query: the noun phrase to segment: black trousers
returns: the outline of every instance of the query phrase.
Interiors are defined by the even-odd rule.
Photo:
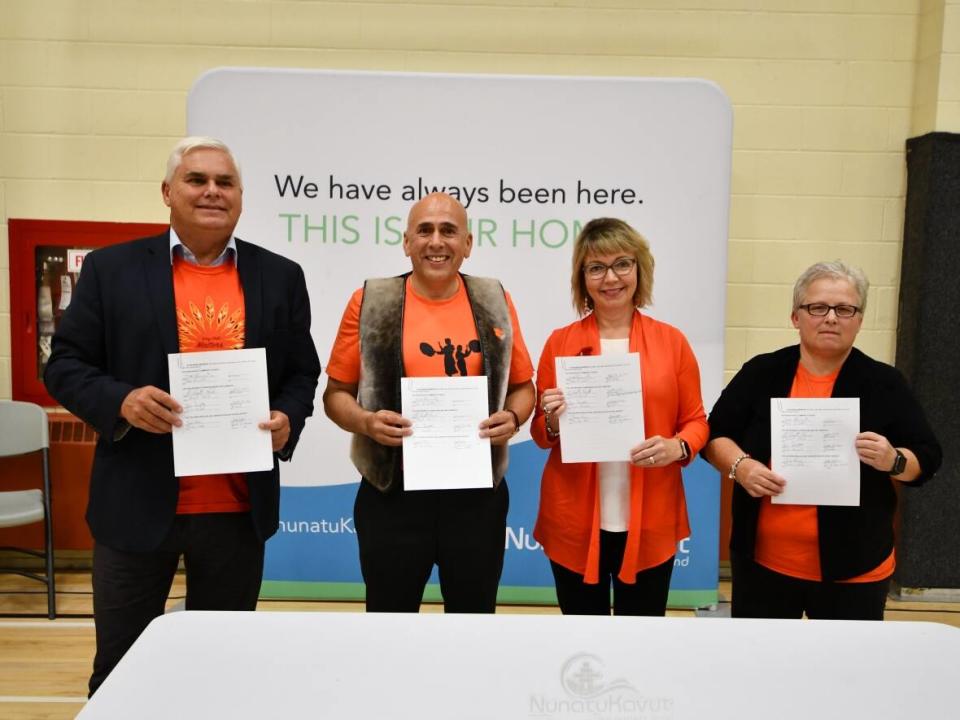
[[[418,612],[433,566],[437,565],[445,612],[462,613],[493,613],[503,564],[509,494],[505,478],[497,488],[425,491],[404,491],[398,487],[384,494],[364,479],[360,483],[354,509],[361,570],[366,587],[366,608],[368,612]]]
[[[91,697],[151,621],[164,613],[165,605],[179,560],[183,554],[186,576],[186,610],[255,610],[263,574],[264,545],[257,536],[249,513],[177,515],[168,535],[156,550],[148,552],[119,551],[99,543],[95,543],[93,561],[93,599],[97,649],[89,689]]]
[[[883,620],[885,604],[891,579],[867,583],[844,583],[813,581],[794,578],[768,569],[744,554],[731,552],[732,594],[731,616],[745,618],[775,618],[800,619],[804,614],[811,619],[862,620]]]
[[[563,614],[576,615],[609,615],[611,611],[611,583],[613,590],[612,610],[615,615],[661,616],[665,614],[674,560],[673,556],[660,565],[637,572],[635,584],[624,583],[617,576],[623,561],[627,532],[610,532],[601,530],[599,584],[588,584],[584,582],[584,576],[551,561],[559,605]]]

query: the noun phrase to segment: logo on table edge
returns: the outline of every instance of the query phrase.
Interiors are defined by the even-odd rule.
[[[599,655],[586,652],[579,652],[569,657],[560,665],[559,680],[563,691],[562,695],[530,694],[528,713],[531,718],[590,718],[594,720],[669,720],[673,719],[674,703],[673,698],[665,696],[649,696],[641,693],[634,684],[624,677],[617,677],[608,680],[604,661]]]

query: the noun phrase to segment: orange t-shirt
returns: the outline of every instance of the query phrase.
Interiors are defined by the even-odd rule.
[[[481,351],[465,285],[461,281],[455,294],[448,299],[436,301],[417,295],[408,277],[406,282],[403,321],[403,353],[404,375],[410,377],[453,376],[474,376],[483,374]],[[327,375],[345,384],[359,383],[361,362],[359,327],[363,288],[354,292],[344,312],[326,369]],[[512,385],[529,381],[533,375],[533,366],[522,336],[516,311],[508,293],[506,297],[513,329],[513,343],[508,384]]]
[[[817,581],[822,580],[819,551],[817,507],[809,505],[774,505],[766,495],[762,500],[758,522],[755,555],[756,562],[778,573],[802,579]],[[799,364],[790,393],[791,398],[830,398],[839,370],[827,376],[815,376]],[[871,571],[841,582],[856,583],[873,582],[885,579],[891,575],[895,567],[895,557],[892,551],[887,559]]]
[[[176,256],[173,263],[173,280],[180,352],[189,352],[243,349],[245,336],[245,309],[242,289],[235,263],[231,260],[215,267],[194,265]],[[244,512],[250,509],[248,487],[243,473],[224,474],[181,477],[177,513],[186,514],[221,512]]]

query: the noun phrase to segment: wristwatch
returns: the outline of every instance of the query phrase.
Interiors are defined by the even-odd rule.
[[[907,462],[906,456],[898,449],[894,448],[896,452],[896,456],[893,464],[888,473],[889,475],[894,476],[901,474],[905,471]]]
[[[682,437],[676,436],[676,438],[679,442],[681,450],[681,456],[679,459],[680,462],[686,461],[690,456],[690,451],[689,446],[685,440]]]

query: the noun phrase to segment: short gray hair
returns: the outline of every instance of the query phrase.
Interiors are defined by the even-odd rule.
[[[215,138],[206,136],[190,136],[179,140],[172,150],[168,158],[164,182],[170,183],[182,161],[183,156],[195,150],[202,149],[212,149],[222,151],[230,158],[236,169],[238,180],[242,188],[242,179],[240,165],[230,148],[223,142]]]
[[[798,310],[803,301],[808,288],[813,282],[825,278],[845,280],[852,285],[858,296],[858,307],[862,310],[866,309],[869,281],[861,269],[847,264],[839,260],[829,262],[819,262],[806,269],[795,282],[793,293],[793,311]]]

